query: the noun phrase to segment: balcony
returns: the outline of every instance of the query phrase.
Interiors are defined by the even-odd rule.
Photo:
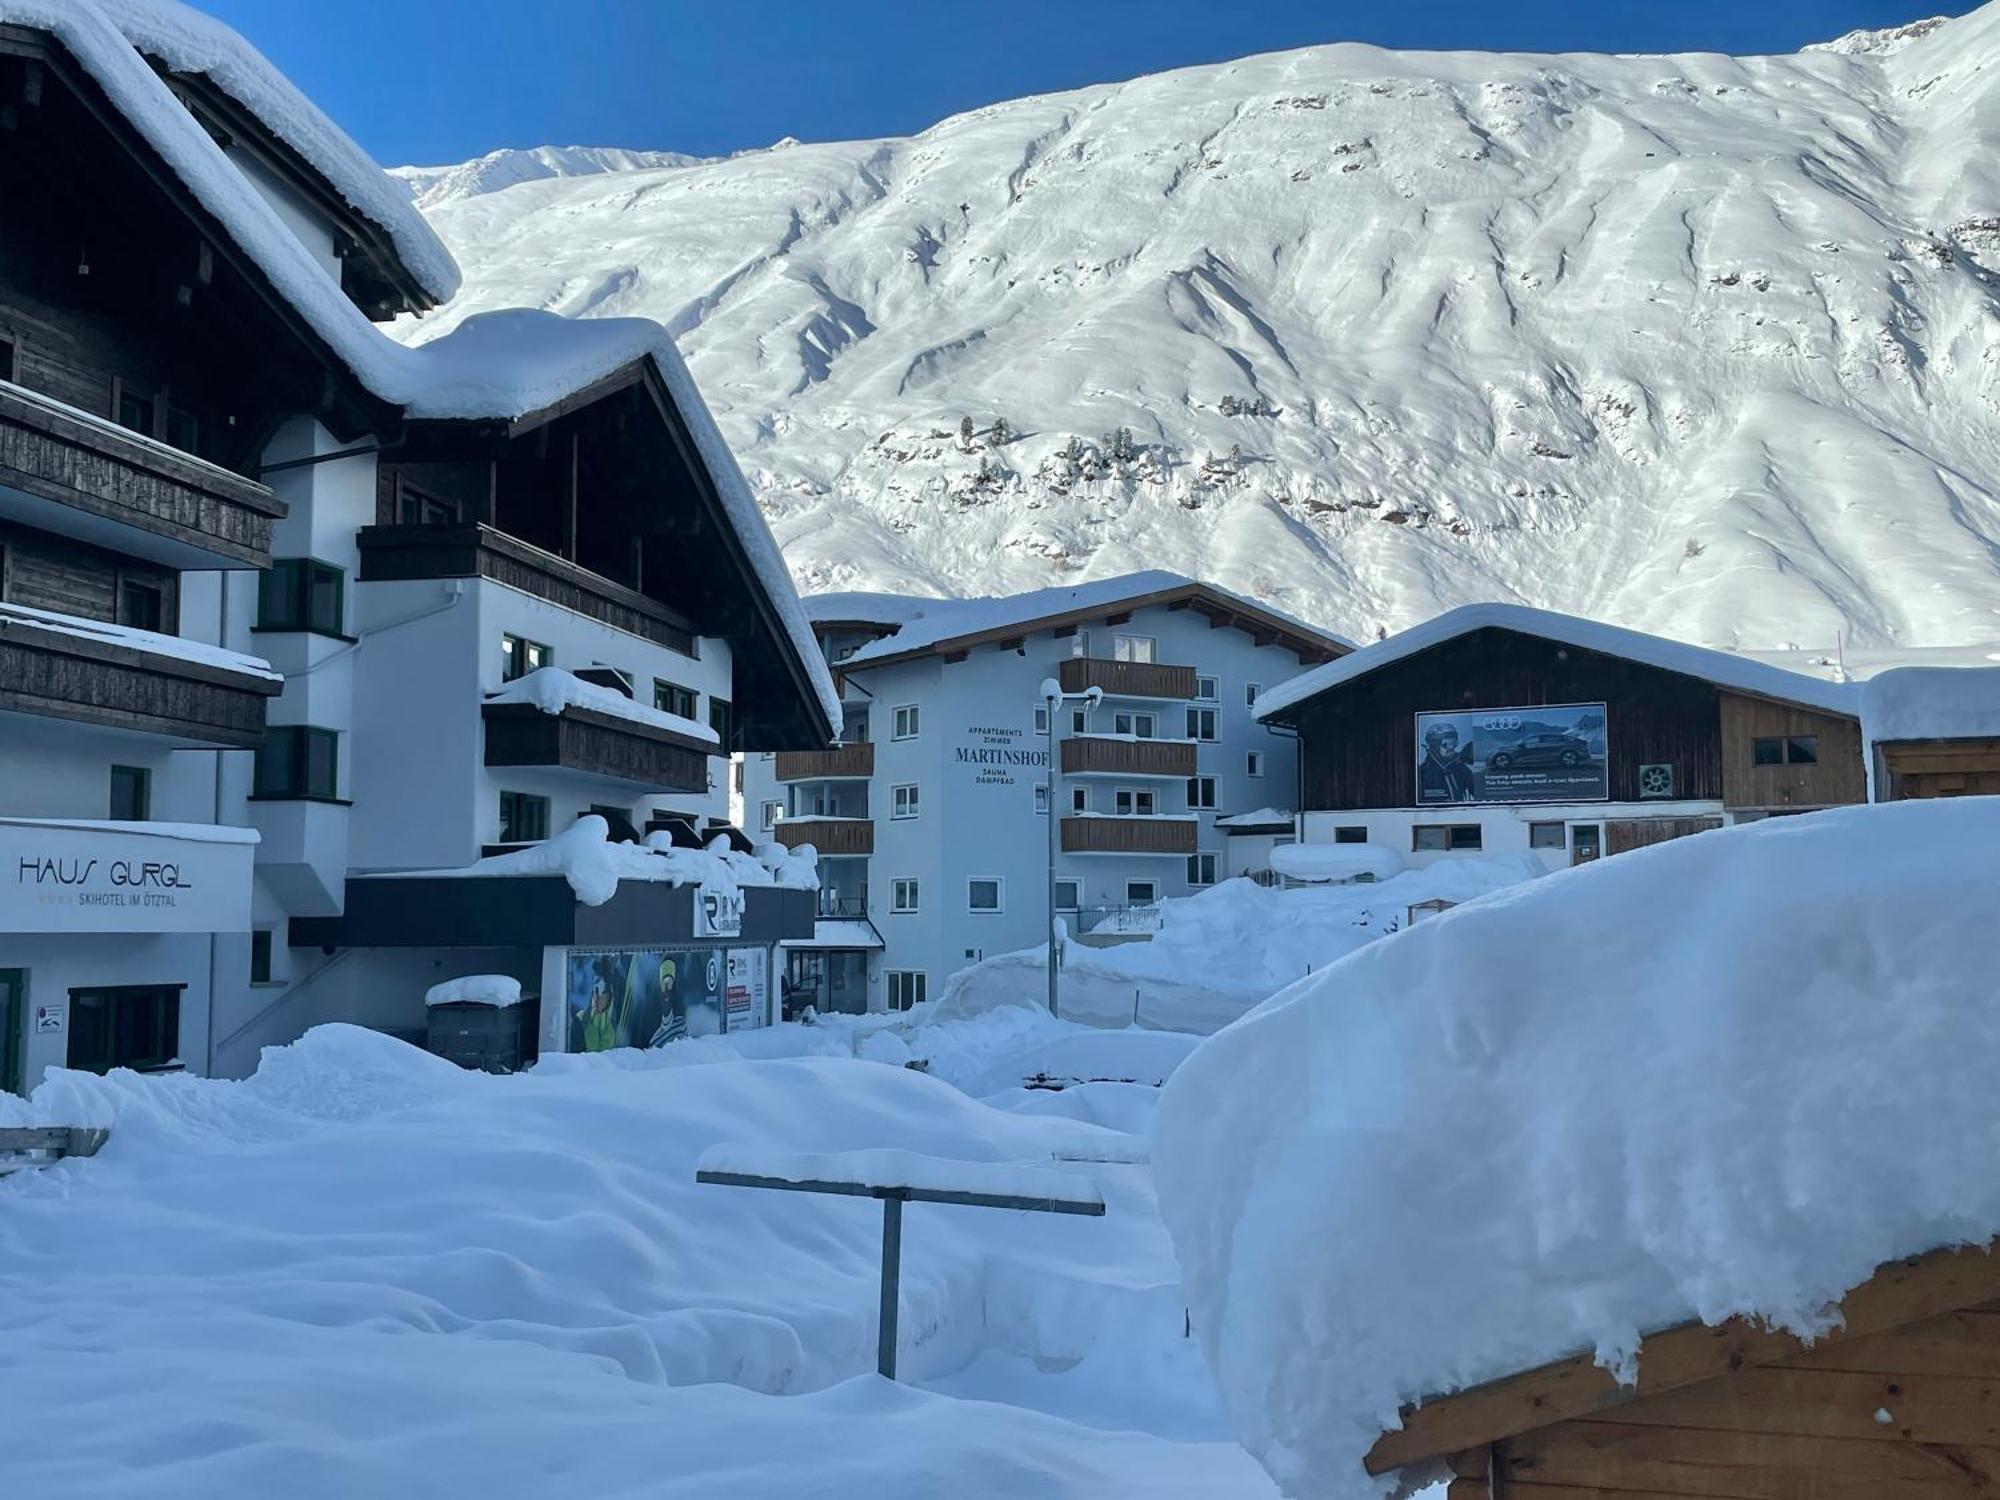
[[[653,725],[572,705],[553,715],[530,703],[485,703],[481,710],[485,728],[484,764],[489,768],[526,767],[556,770],[643,789],[703,793],[709,789],[708,762],[716,747]]]
[[[816,916],[821,919],[837,919],[854,920],[865,919],[868,914],[867,898],[865,894],[844,893],[822,889],[818,894]]]
[[[790,849],[805,844],[812,844],[821,856],[872,855],[874,851],[874,825],[872,819],[858,818],[803,817],[779,820],[773,831],[775,840]]]
[[[287,510],[267,486],[20,386],[0,380],[0,516],[180,569],[259,568],[269,564],[272,526]]]
[[[775,760],[775,778],[781,783],[800,781],[844,779],[866,779],[873,776],[875,763],[874,746],[872,741],[840,745],[824,751],[778,751]]]
[[[1196,775],[1196,745],[1190,740],[1137,739],[1123,736],[1079,736],[1060,741],[1060,768],[1065,776],[1113,776],[1136,778],[1185,779]]]
[[[1155,855],[1184,856],[1197,853],[1197,820],[1192,816],[1066,816],[1061,819],[1060,839],[1062,852],[1076,854]]]
[[[695,632],[684,618],[651,598],[486,524],[458,525],[375,525],[358,532],[359,582],[470,578],[487,578],[688,656],[697,655]]]
[[[1196,673],[1194,667],[1146,662],[1136,662],[1081,657],[1062,660],[1058,669],[1059,684],[1065,693],[1080,693],[1096,687],[1107,697],[1155,700],[1193,700],[1196,692]]]
[[[264,738],[266,701],[281,690],[281,679],[250,658],[181,639],[13,605],[0,605],[0,710],[33,714],[170,739],[191,747],[250,749]]]

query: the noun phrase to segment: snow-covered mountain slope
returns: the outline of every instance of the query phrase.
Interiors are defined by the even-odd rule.
[[[464,198],[497,191],[528,181],[696,165],[707,159],[669,151],[633,150],[620,148],[544,146],[526,149],[503,148],[463,163],[432,167],[399,167],[389,169],[389,175],[406,183],[414,201],[422,210]]]
[[[469,195],[431,188],[427,212],[465,264],[467,291],[405,336],[424,338],[479,309],[523,303],[581,316],[648,313],[669,325],[757,489],[803,587],[990,593],[1151,566],[1199,575],[1364,638],[1474,599],[1522,600],[1725,646],[1931,645],[2000,638],[2000,2],[1954,20],[1774,58],[1404,54],[1341,44],[982,108],[907,139],[800,145],[693,165],[560,176]]]

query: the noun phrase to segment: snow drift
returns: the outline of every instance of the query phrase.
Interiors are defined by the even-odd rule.
[[[1242,1439],[1291,1495],[1373,1494],[1360,1459],[1403,1404],[1585,1351],[1627,1376],[1641,1334],[1681,1321],[1753,1315],[1806,1335],[1825,1328],[1829,1305],[1885,1260],[2000,1233],[2000,1106],[1990,1082],[2000,1063],[1999,930],[1990,908],[2000,798],[1854,808],[1706,833],[1551,876],[1440,916],[1333,966],[1203,1044],[1167,1085],[1154,1139],[1158,1188],[1197,1326]]]

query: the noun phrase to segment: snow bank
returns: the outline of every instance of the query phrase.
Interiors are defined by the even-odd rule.
[[[485,699],[493,703],[531,704],[544,713],[556,715],[573,706],[670,731],[714,745],[721,743],[712,727],[687,718],[651,708],[611,688],[589,682],[560,667],[543,667],[522,675]]]
[[[1309,882],[1347,881],[1368,875],[1378,881],[1387,879],[1403,870],[1404,861],[1396,851],[1380,844],[1318,844],[1296,843],[1276,847],[1270,853],[1270,865],[1274,871],[1290,879]]]
[[[1059,1001],[1064,1018],[1105,1026],[1141,1025],[1206,1034],[1224,1027],[1285,986],[1406,925],[1409,906],[1435,898],[1461,903],[1544,875],[1546,868],[1535,856],[1525,854],[1441,861],[1373,883],[1270,889],[1244,879],[1229,880],[1193,896],[1159,902],[1151,940],[1095,949],[1073,942],[1064,944]],[[975,1015],[997,1006],[1046,1004],[1046,946],[992,957],[952,975],[936,1003],[944,1015]]]
[[[465,877],[563,875],[582,904],[596,906],[609,901],[623,879],[715,887],[731,891],[748,886],[816,890],[818,882],[816,860],[807,849],[789,850],[777,844],[760,844],[752,856],[733,851],[725,837],[712,838],[708,849],[673,848],[666,833],[649,834],[644,845],[610,842],[608,822],[600,815],[588,813],[548,840],[524,849],[485,858],[459,870],[410,872],[426,878],[440,875]]]
[[[1864,738],[1869,743],[1913,739],[1956,738],[2000,738],[2000,667],[1912,667],[1890,668],[1868,679],[1861,688],[1861,715]]]
[[[463,1003],[469,1003],[504,1008],[519,1004],[522,998],[522,989],[519,980],[507,975],[481,974],[459,977],[433,986],[426,991],[425,1002],[427,1007]]]
[[[1687,1319],[1755,1315],[1806,1335],[1825,1328],[1828,1306],[1885,1260],[2000,1232],[2000,1097],[2000,1013],[1991,1002],[2000,931],[1988,912],[2000,799],[1966,799],[1949,806],[1908,802],[1777,819],[1619,856],[1465,905],[1348,958],[1203,1044],[1165,1088],[1154,1145],[1159,1191],[1199,1330],[1241,1437],[1291,1495],[1370,1495],[1359,1460],[1403,1404],[1587,1350],[1625,1376],[1642,1333]]]

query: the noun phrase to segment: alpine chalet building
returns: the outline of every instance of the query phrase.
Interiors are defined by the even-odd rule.
[[[233,32],[190,10],[80,1],[0,16],[0,195],[12,208],[0,237],[0,1089],[31,1088],[49,1066],[250,1072],[261,1048],[330,1018],[418,1033],[427,986],[458,974],[499,971],[547,992],[576,941],[610,954],[690,935],[699,893],[674,879],[590,905],[557,875],[444,886],[419,880],[547,840],[594,813],[611,836],[702,854],[720,838],[751,885],[758,869],[727,820],[730,751],[823,747],[838,732],[838,700],[774,544],[671,343],[655,324],[506,311],[476,317],[414,349],[370,325],[436,307],[457,289],[457,269],[400,189]],[[730,972],[784,934],[811,930],[805,893],[758,888],[711,938]],[[548,1042],[564,1046],[560,996],[548,992]]]
[[[1000,598],[941,599],[869,594],[812,595],[805,604],[841,687],[844,730],[835,748],[747,757],[743,813],[750,833],[818,852],[821,917],[812,940],[788,942],[787,1005],[854,1012],[899,1009],[937,995],[949,975],[980,958],[1042,943],[1048,930],[1048,756],[1055,747],[1055,911],[1075,933],[1145,931],[1152,906],[1242,872],[1231,863],[1232,822],[1257,835],[1288,824],[1296,780],[1296,740],[1253,719],[1250,708],[1264,688],[1349,651],[1348,644],[1252,601],[1171,573],[1148,572]],[[1053,678],[1066,696],[1051,726],[1040,691]]]

